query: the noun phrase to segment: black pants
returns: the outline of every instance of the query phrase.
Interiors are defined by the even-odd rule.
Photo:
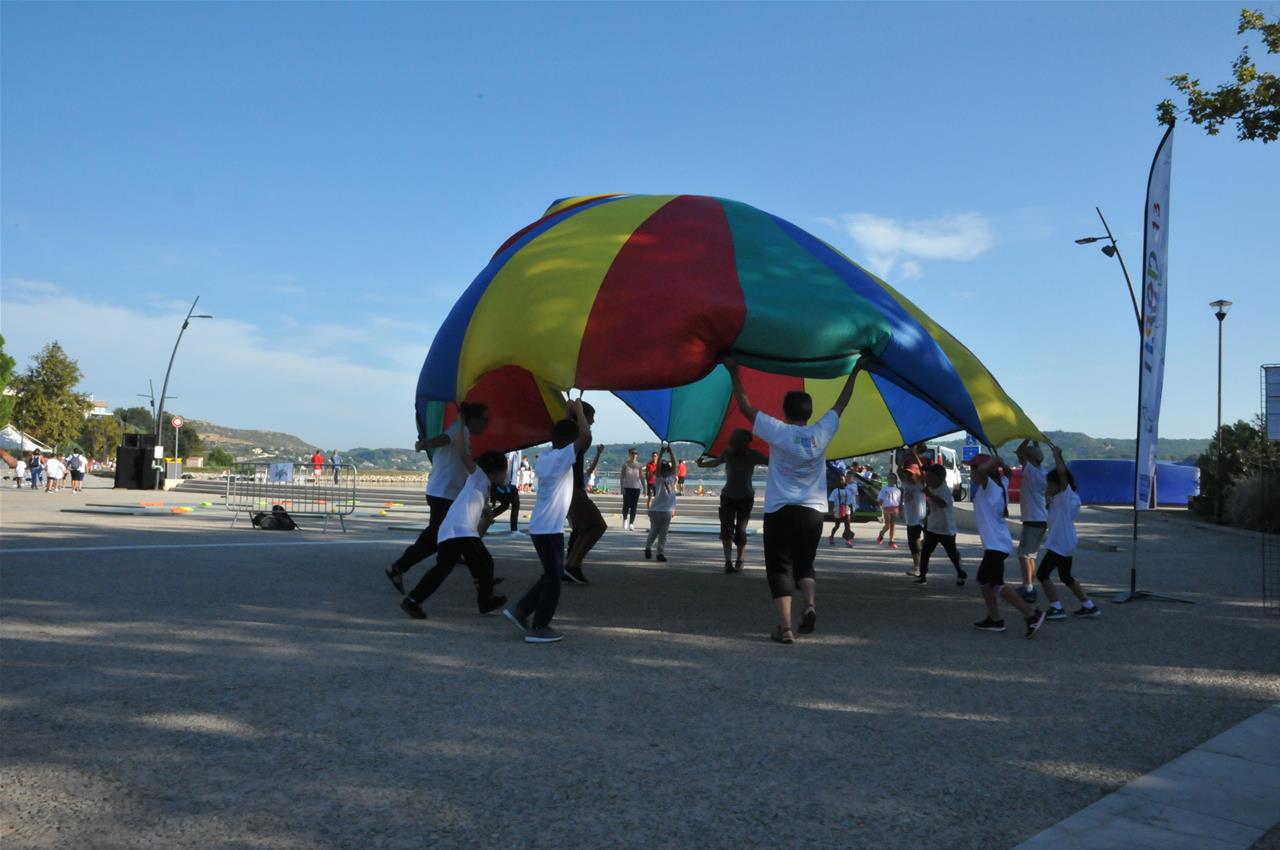
[[[1058,571],[1060,580],[1069,587],[1073,586],[1076,582],[1072,574],[1073,556],[1065,556],[1051,550],[1046,550],[1045,554],[1037,571],[1037,577],[1041,582],[1049,581],[1054,570]]]
[[[921,576],[927,575],[930,557],[940,543],[956,569],[958,575],[961,571],[960,556],[956,547],[955,535],[945,535],[925,530],[920,555],[919,571]]]
[[[920,542],[924,526],[917,524],[907,526],[907,534],[909,550],[914,556],[920,553]]]
[[[428,526],[419,535],[416,541],[407,548],[392,566],[393,570],[402,573],[406,572],[415,565],[435,554],[438,547],[437,541],[439,528],[454,500],[437,497],[426,496],[430,513]]]
[[[731,541],[740,546],[745,545],[747,536],[747,528],[754,505],[754,495],[732,498],[721,494],[719,509],[720,537],[722,541]]]
[[[634,524],[641,491],[639,487],[629,488],[623,487],[623,498],[622,517],[625,523]]]
[[[465,560],[475,580],[478,604],[482,605],[493,596],[493,559],[479,537],[450,538],[439,545],[436,564],[428,571],[408,595],[410,599],[420,604],[435,592],[460,561]]]
[[[510,509],[510,530],[513,532],[517,530],[519,517],[520,503],[518,488],[514,485],[506,485],[499,487],[494,487],[492,491],[491,510],[495,517],[504,509]]]
[[[814,562],[823,527],[823,513],[803,505],[787,505],[775,511],[764,515],[764,550],[767,579],[774,599],[791,595],[788,578],[797,585],[802,579],[814,579]]]
[[[555,534],[534,534],[531,538],[543,569],[543,574],[516,606],[517,613],[523,616],[531,616],[531,626],[536,629],[548,627],[557,609],[564,575],[565,539],[563,533]]]

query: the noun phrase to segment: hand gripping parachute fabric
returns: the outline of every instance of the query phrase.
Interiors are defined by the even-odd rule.
[[[473,450],[508,450],[546,442],[552,422],[563,415],[569,388],[612,391],[640,415],[661,439],[695,441],[717,452],[735,427],[749,426],[733,402],[728,374],[717,358],[729,352],[743,365],[744,386],[754,406],[778,416],[785,391],[800,388],[812,393],[816,413],[829,407],[863,349],[876,355],[871,375],[861,376],[829,455],[837,457],[873,452],[959,430],[968,430],[988,445],[1042,434],[972,353],[911,302],[827,244],[783,219],[737,201],[693,195],[595,195],[558,200],[542,217],[509,238],[455,304],[430,347],[417,387],[416,412],[419,434],[436,434],[454,417],[456,401],[482,401],[491,409],[490,428],[473,440]]]

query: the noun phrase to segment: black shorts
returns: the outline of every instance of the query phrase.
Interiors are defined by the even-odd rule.
[[[817,510],[803,505],[787,505],[775,511],[764,515],[764,551],[767,577],[773,598],[789,597],[791,590],[788,579],[795,583],[807,578],[814,579],[814,562],[823,527],[823,513]]]
[[[720,498],[719,514],[720,530],[720,540],[725,541],[732,540],[737,543],[745,544],[746,538],[746,529],[754,504],[754,494],[738,498],[729,497],[722,494]]]
[[[71,479],[74,481],[82,481],[84,478],[84,472],[80,470],[71,470]]]
[[[980,586],[1001,587],[1004,583],[1004,565],[1008,557],[1008,553],[992,550],[984,550],[977,574],[977,581]]]
[[[1069,587],[1075,583],[1072,573],[1073,556],[1065,556],[1051,550],[1046,550],[1037,571],[1037,578],[1041,581],[1047,581],[1055,569],[1058,571],[1060,580]]]

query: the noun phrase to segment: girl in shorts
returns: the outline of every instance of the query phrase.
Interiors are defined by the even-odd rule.
[[[829,545],[834,545],[834,538],[836,531],[843,524],[843,529],[842,537],[848,547],[852,548],[855,535],[851,528],[850,523],[857,499],[857,488],[849,480],[847,476],[843,476],[838,479],[838,485],[829,493],[828,500],[830,504],[833,526],[828,539]]]
[[[1074,480],[1064,461],[1060,449],[1052,447],[1056,467],[1047,474],[1045,494],[1049,498],[1047,551],[1038,568],[1037,576],[1050,603],[1046,619],[1062,620],[1067,618],[1051,576],[1056,569],[1060,579],[1083,605],[1072,616],[1079,618],[1099,617],[1100,611],[1089,597],[1080,583],[1072,574],[1073,554],[1077,544],[1075,521],[1080,511],[1081,503]]]
[[[882,543],[887,532],[889,540],[889,548],[897,549],[898,545],[894,541],[897,519],[899,514],[902,498],[902,492],[898,485],[898,478],[896,474],[890,473],[887,478],[887,483],[879,492],[878,498],[883,514],[884,524],[877,538],[877,544]]]
[[[994,632],[1006,631],[1005,623],[999,612],[999,600],[1003,599],[1020,611],[1026,623],[1025,638],[1033,638],[1044,621],[1046,615],[1043,611],[1031,608],[1018,594],[1004,584],[1004,563],[1013,550],[1012,538],[1007,521],[1007,491],[1000,469],[1007,466],[999,456],[981,454],[970,460],[972,492],[975,520],[984,550],[977,577],[987,611],[987,617],[973,625],[980,630]]]

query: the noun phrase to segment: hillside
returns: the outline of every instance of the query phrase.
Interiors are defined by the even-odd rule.
[[[297,457],[310,456],[317,446],[290,434],[279,432],[232,428],[204,421],[193,421],[189,422],[200,435],[207,448],[220,447],[238,458],[259,457]]]

